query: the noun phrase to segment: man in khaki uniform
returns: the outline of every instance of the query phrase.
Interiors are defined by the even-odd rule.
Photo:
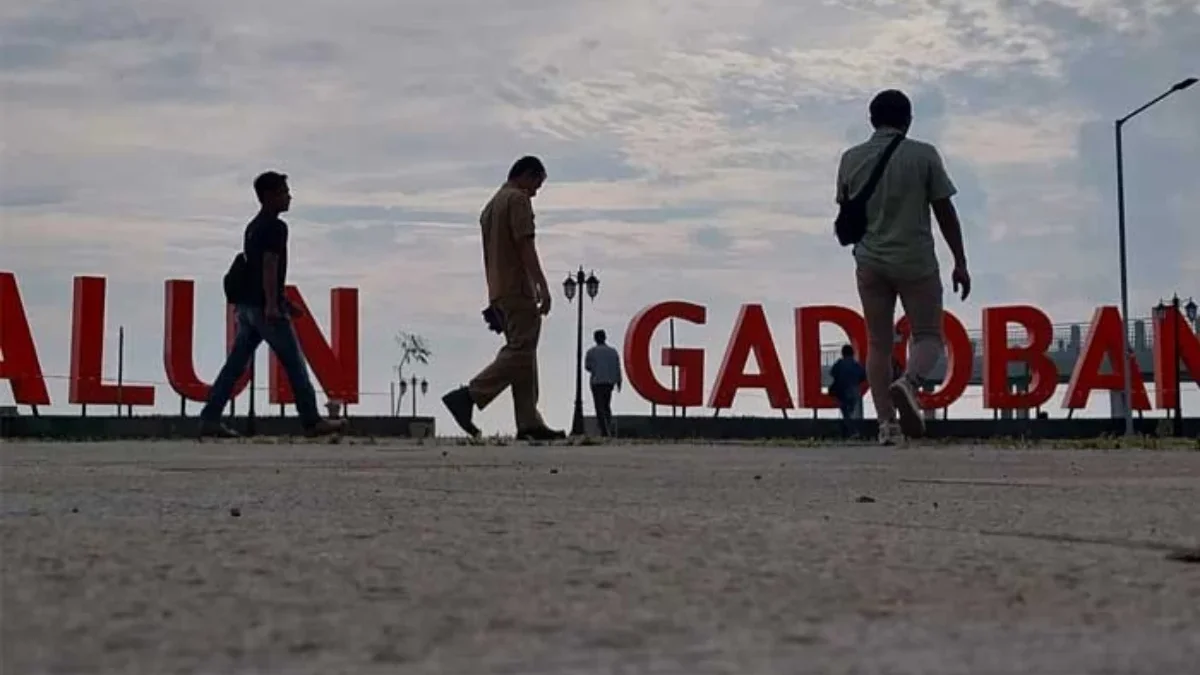
[[[501,186],[483,210],[480,218],[484,264],[489,296],[489,306],[485,313],[495,330],[502,331],[506,341],[492,362],[475,376],[469,384],[444,395],[443,402],[461,428],[473,438],[481,433],[472,420],[474,407],[483,409],[507,388],[511,387],[518,438],[525,440],[552,440],[566,438],[563,432],[548,428],[537,409],[538,392],[537,351],[542,319],[552,308],[548,286],[534,242],[534,217],[531,202],[546,178],[546,170],[539,158],[527,156],[518,160],[510,170],[507,182]]]
[[[930,215],[931,211],[955,260],[951,277],[955,291],[965,300],[971,289],[961,225],[951,199],[956,192],[935,146],[905,137],[912,123],[912,107],[907,95],[894,89],[880,92],[869,105],[870,122],[876,131],[867,141],[844,151],[837,173],[837,200],[842,203],[862,191],[884,150],[897,136],[901,138],[867,204],[867,228],[862,240],[854,246],[857,284],[867,328],[869,348],[866,363],[868,380],[879,423],[879,443],[890,446],[901,433],[914,437],[924,433],[924,421],[916,395],[942,354],[943,291]],[[907,370],[899,376],[893,376],[892,359],[894,311],[898,297],[911,324],[911,343]]]

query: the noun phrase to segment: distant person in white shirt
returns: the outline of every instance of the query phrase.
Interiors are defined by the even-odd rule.
[[[913,120],[911,101],[901,91],[889,90],[879,93],[869,104],[870,121],[875,130],[870,139],[845,151],[838,168],[837,193],[840,204],[863,190],[886,148],[895,141],[895,150],[866,206],[868,220],[865,234],[853,249],[856,267],[857,284],[868,334],[867,376],[879,423],[879,443],[891,446],[900,435],[921,436],[926,428],[916,394],[942,355],[943,288],[931,219],[931,211],[953,256],[951,283],[965,301],[971,289],[961,225],[951,199],[957,192],[945,169],[939,153],[933,145],[906,137]],[[911,336],[907,371],[895,377],[891,361],[894,314],[897,297],[911,323]]]
[[[603,329],[594,331],[595,344],[587,351],[585,359],[585,368],[590,374],[590,386],[597,419],[601,434],[610,437],[612,429],[612,418],[611,401],[614,388],[619,391],[622,385],[622,378],[619,352],[606,343],[606,333]]]

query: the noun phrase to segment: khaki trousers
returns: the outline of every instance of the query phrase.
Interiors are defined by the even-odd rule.
[[[874,267],[859,265],[856,272],[858,288],[868,335],[868,351],[866,368],[871,395],[880,421],[891,421],[894,417],[894,410],[888,390],[895,377],[892,366],[892,357],[896,300],[899,298],[910,324],[909,357],[905,375],[917,379],[926,377],[936,365],[943,348],[942,324],[943,304],[943,287],[938,272],[915,279],[900,279]]]
[[[506,341],[492,362],[481,371],[469,382],[468,387],[473,401],[482,410],[507,388],[511,387],[516,428],[520,431],[546,426],[537,408],[539,394],[538,387],[537,354],[542,318],[532,298],[516,297],[498,299],[492,303],[504,316],[504,336]]]

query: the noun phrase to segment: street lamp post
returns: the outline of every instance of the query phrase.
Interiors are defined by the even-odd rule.
[[[426,395],[429,387],[428,381],[414,375],[408,380],[401,379],[399,382],[400,398],[402,399],[408,390],[411,389],[412,395],[412,417],[417,418],[417,407],[418,391],[422,396]]]
[[[577,336],[575,393],[573,419],[570,434],[574,436],[582,435],[584,431],[582,396],[582,385],[583,298],[580,292],[577,310]],[[594,301],[598,293],[600,283],[597,277],[592,273],[586,276],[582,267],[573,275],[569,274],[563,283],[564,292],[569,302],[573,301],[577,294],[581,289]]]
[[[1172,94],[1192,86],[1198,81],[1196,77],[1190,77],[1175,84],[1167,91],[1121,118],[1117,119],[1114,124],[1116,157],[1118,219],[1120,283],[1125,352],[1129,353],[1129,342],[1130,322],[1128,304],[1128,294],[1125,209],[1123,163],[1122,132],[1124,124],[1134,117]],[[1130,360],[1127,354],[1123,364],[1125,433],[1128,437],[1134,434],[1132,410],[1132,376]]]

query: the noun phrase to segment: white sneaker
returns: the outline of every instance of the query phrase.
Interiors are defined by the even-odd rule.
[[[905,436],[912,438],[923,436],[926,428],[920,405],[913,384],[905,375],[890,384],[889,393],[899,419],[899,425]]]
[[[879,422],[879,428],[878,441],[881,446],[894,446],[902,440],[902,436],[899,426],[894,422]]]

